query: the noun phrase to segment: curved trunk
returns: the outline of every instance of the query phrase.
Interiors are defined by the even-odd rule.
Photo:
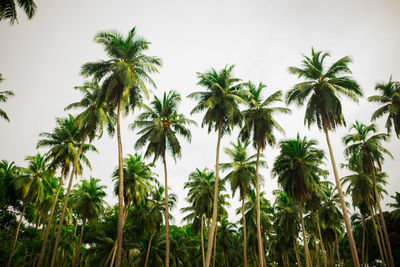
[[[259,170],[260,150],[260,146],[258,143],[257,148],[257,152],[256,171],[256,196],[257,208],[256,212],[257,222],[257,237],[258,247],[259,257],[260,263],[259,261],[260,266],[264,266],[263,262],[264,262],[263,250],[262,241],[261,231],[260,220],[260,187]]]
[[[348,238],[351,251],[351,253],[353,261],[353,265],[358,267],[359,265],[358,255],[353,236],[350,222],[344,197],[342,190],[341,184],[339,178],[337,169],[332,149],[327,128],[324,125],[324,130],[326,139],[328,146],[332,165],[335,179],[336,185],[340,199],[344,222],[345,222],[346,230]]]
[[[376,220],[377,224],[378,231],[381,241],[382,248],[385,258],[386,263],[389,267],[390,266],[390,262],[388,256],[387,249],[385,243],[384,236],[383,238],[383,233],[379,220],[378,216],[376,212],[376,208],[373,208],[373,212],[375,211]]]
[[[201,247],[202,251],[202,266],[204,267],[205,263],[205,259],[204,246],[204,235],[203,231],[204,225],[204,217],[202,214],[201,219],[201,230],[200,228],[201,234],[201,243],[202,249]]]
[[[123,187],[123,179],[124,181],[123,172],[123,156],[122,149],[121,134],[120,127],[121,99],[119,99],[117,113],[117,132],[118,152],[119,174],[119,181],[118,204],[118,222],[117,237],[118,243],[117,241],[116,262],[116,267],[120,267],[121,262],[122,250],[123,226],[123,204],[124,206],[123,198],[124,194]]]
[[[71,171],[70,179],[65,197],[64,203],[61,215],[59,221],[57,234],[54,247],[53,252],[52,258],[50,266],[54,267],[57,254],[58,245],[61,234],[63,221],[64,221],[65,214],[69,198],[69,196],[72,186],[73,178],[78,162],[80,156],[82,152],[85,142],[86,136],[87,135],[83,136],[81,144],[78,152],[74,160],[73,167]]]
[[[54,214],[55,207],[58,200],[59,193],[60,193],[65,175],[65,166],[64,166],[62,171],[60,179],[58,188],[52,205],[49,216],[45,234],[42,246],[41,251],[38,262],[37,267],[40,267],[42,263],[44,256],[45,251],[48,238]]]
[[[298,246],[297,242],[295,238],[293,238],[293,244],[295,252],[297,263],[299,267],[301,267],[302,266],[301,259],[299,255]]]
[[[244,263],[244,267],[247,267],[247,238],[246,227],[246,223],[244,209],[244,195],[242,198],[242,212],[243,230],[243,243]]]
[[[319,215],[317,211],[316,216],[316,220],[318,232],[320,240],[320,244],[323,257],[324,265],[324,267],[327,267],[327,260],[326,253],[323,240],[322,238],[320,226],[319,219]]]
[[[302,231],[304,244],[305,255],[306,267],[310,267],[311,266],[310,259],[311,259],[310,255],[307,241],[306,236],[306,232],[304,224],[303,211],[303,206],[302,208],[303,203],[299,203],[300,218],[301,222]]]
[[[379,250],[382,261],[384,264],[385,266],[385,259],[383,254],[382,247],[380,241],[380,239],[377,228],[371,206],[369,204],[368,206],[369,210],[373,225],[376,237],[377,243]]]
[[[364,266],[365,264],[365,253],[364,255],[365,248],[364,250],[365,246],[365,219],[366,218],[362,217],[362,260],[361,265]]]
[[[151,246],[151,242],[152,242],[153,235],[151,233],[150,238],[146,254],[145,263],[144,267],[147,267],[149,255],[150,250]]]
[[[83,237],[84,229],[86,221],[86,219],[84,219],[81,227],[80,237],[78,245],[76,251],[74,259],[72,263],[72,266],[75,267],[77,262],[79,261],[79,259],[80,249]]]
[[[24,216],[27,205],[25,202],[23,210],[21,214],[20,219],[18,223],[16,231],[12,248],[9,258],[8,262],[7,267],[11,266],[11,262],[16,250],[15,247],[16,247],[16,243],[18,238],[19,232],[23,217]]]
[[[163,163],[164,167],[165,181],[165,223],[166,246],[165,263],[165,267],[169,267],[169,242],[169,219],[168,221],[169,216],[168,197],[168,187],[167,172],[167,168],[165,156],[165,151],[163,151],[162,154]]]
[[[213,210],[211,228],[208,234],[207,247],[206,262],[205,267],[209,267],[211,259],[211,256],[213,244],[213,239],[215,231],[217,218],[218,206],[218,189],[219,167],[219,153],[221,140],[222,132],[222,121],[221,119],[219,120],[218,129],[217,147],[216,156],[216,161],[215,182],[214,190],[213,203]]]

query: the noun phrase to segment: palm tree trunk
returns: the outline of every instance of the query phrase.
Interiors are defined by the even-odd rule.
[[[363,215],[362,220],[362,261],[361,265],[364,266],[365,264],[365,253],[364,255],[365,248],[365,219]]]
[[[373,224],[374,230],[376,235],[377,243],[379,250],[382,261],[384,264],[385,266],[385,259],[383,254],[382,247],[380,242],[380,238],[378,233],[377,228],[371,206],[369,204],[368,206],[370,214]]]
[[[339,249],[339,245],[336,231],[334,231],[335,235],[336,247],[336,251],[339,264],[340,267],[342,266],[340,254]]]
[[[221,119],[219,120],[218,129],[217,147],[216,152],[216,161],[215,182],[214,190],[213,203],[213,210],[211,228],[208,234],[207,247],[206,262],[205,267],[209,267],[211,259],[211,256],[213,244],[213,239],[215,231],[217,218],[218,206],[218,196],[219,192],[218,188],[219,168],[219,153],[222,134],[222,121]]]
[[[259,254],[260,266],[264,266],[263,262],[264,262],[263,250],[262,241],[261,231],[260,220],[261,215],[260,214],[260,187],[259,170],[260,150],[260,144],[257,144],[257,151],[256,172],[256,196],[257,208],[256,212],[257,226],[257,232],[258,250]]]
[[[216,246],[217,236],[217,232],[218,228],[216,227],[214,242],[213,251],[214,249],[213,254],[213,265],[211,266],[215,267],[216,251]]]
[[[318,267],[320,266],[319,259],[319,248],[316,241],[316,239],[314,236],[313,241],[314,239],[315,252],[316,266]]]
[[[226,267],[229,267],[228,255],[227,254],[226,249],[224,255],[225,253],[225,261]]]
[[[303,211],[303,206],[302,208],[303,203],[299,203],[300,218],[301,222],[303,238],[304,243],[305,257],[306,263],[306,267],[310,267],[311,265],[310,258],[311,260],[310,255],[308,245],[306,237],[306,232],[304,224]]]
[[[74,259],[72,263],[72,267],[75,267],[77,262],[79,261],[79,259],[80,249],[83,237],[84,229],[86,221],[86,217],[84,220],[83,218],[83,222],[81,228],[80,237],[78,245],[76,251]]]
[[[62,211],[59,222],[57,234],[54,247],[52,258],[51,262],[50,267],[54,267],[55,261],[57,256],[57,252],[60,236],[61,236],[62,226],[64,219],[67,206],[69,198],[69,195],[72,187],[73,177],[81,154],[85,143],[86,138],[86,134],[85,134],[82,139],[80,147],[78,152],[74,159],[73,168],[72,168],[69,182],[66,194]]]
[[[201,215],[201,243],[202,249],[201,247],[202,251],[202,266],[204,267],[205,263],[205,259],[204,246],[204,235],[203,231],[204,225],[204,215]]]
[[[295,252],[297,263],[299,267],[301,267],[302,266],[301,259],[299,255],[298,246],[297,242],[295,238],[293,238],[293,244]]]
[[[53,219],[55,207],[58,200],[58,197],[62,187],[63,181],[65,177],[66,173],[65,172],[66,166],[64,165],[62,170],[58,188],[52,205],[49,216],[45,234],[42,246],[41,251],[37,265],[37,267],[41,267],[42,262],[43,260],[49,233],[50,231]]]
[[[118,239],[115,240],[115,245],[113,247],[111,253],[110,251],[110,255],[112,255],[111,265],[109,266],[113,266],[113,264],[115,260],[116,252],[118,243]],[[123,211],[123,215],[122,228],[123,228],[127,218],[129,210],[130,204],[130,202],[129,202],[126,207],[124,213]],[[108,261],[109,260],[105,261],[108,262]]]
[[[116,267],[120,267],[121,262],[122,250],[123,225],[123,204],[124,206],[123,198],[124,194],[123,187],[123,179],[124,181],[123,172],[123,159],[122,146],[120,126],[121,106],[121,99],[119,99],[117,113],[117,132],[118,152],[119,174],[119,181],[118,204],[118,223],[117,236],[118,244],[117,242],[116,263]]]
[[[20,219],[18,223],[16,231],[12,248],[9,258],[8,262],[7,267],[11,266],[11,262],[16,250],[15,247],[16,247],[16,243],[18,238],[19,232],[23,217],[24,216],[27,205],[25,202],[23,210],[21,214]]]
[[[57,222],[56,217],[55,215],[55,219],[53,223],[52,224],[51,229],[52,233],[51,234],[49,246],[49,250],[46,256],[46,258],[44,266],[48,266],[48,262],[50,257],[50,251],[52,251],[52,247],[55,234],[56,224]],[[58,214],[58,206],[56,206],[54,214]]]
[[[242,212],[243,230],[243,243],[244,263],[244,267],[247,267],[247,240],[246,227],[246,223],[244,209],[244,196],[242,196]]]
[[[74,236],[76,236],[76,233],[78,225],[78,218],[76,218],[75,221],[74,232]]]
[[[150,250],[151,246],[151,244],[153,236],[154,235],[150,234],[150,238],[146,254],[145,263],[144,267],[147,267],[149,255]]]
[[[165,154],[165,148],[164,151],[162,153],[162,158],[164,167],[165,181],[165,206],[165,225],[166,245],[165,263],[165,267],[169,267],[169,254],[170,250],[169,245],[169,216],[168,197],[168,185],[167,172],[167,168]]]
[[[323,257],[324,265],[324,267],[327,267],[327,260],[326,253],[323,240],[322,238],[320,226],[319,219],[319,215],[317,211],[316,216],[316,220],[318,232],[320,240],[320,244]]]
[[[340,199],[343,215],[343,217],[345,224],[350,247],[354,266],[358,267],[359,265],[358,255],[353,236],[350,222],[344,197],[336,165],[331,145],[327,128],[324,122],[324,129],[325,135],[329,150],[332,165],[336,184],[338,191]]]
[[[383,252],[385,257],[386,264],[390,266],[390,262],[388,256],[387,249],[385,244],[385,240],[383,236],[383,233],[376,210],[376,208],[373,208],[373,211],[375,211],[376,220],[377,224],[378,231],[380,236],[382,247]]]

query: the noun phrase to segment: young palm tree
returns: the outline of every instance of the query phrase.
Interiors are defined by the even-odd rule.
[[[231,158],[232,162],[228,163],[220,163],[221,171],[227,170],[231,170],[224,179],[229,182],[231,187],[232,193],[232,198],[235,194],[236,190],[239,190],[239,195],[242,202],[242,211],[243,233],[243,256],[244,266],[247,267],[247,245],[246,243],[247,239],[244,209],[245,197],[249,192],[256,184],[256,167],[257,163],[255,159],[257,155],[248,156],[247,152],[247,148],[251,142],[246,141],[243,145],[238,139],[237,144],[230,142],[233,149],[229,148],[225,148],[225,153]],[[266,166],[265,161],[261,161],[261,166]]]
[[[216,154],[215,184],[213,200],[213,211],[211,228],[208,234],[208,240],[205,267],[209,267],[210,263],[213,243],[215,233],[218,209],[219,157],[220,144],[222,136],[231,132],[232,128],[242,120],[242,115],[237,104],[244,101],[243,97],[246,91],[242,90],[243,85],[238,78],[234,78],[232,74],[234,65],[229,67],[227,66],[218,72],[213,68],[205,73],[197,73],[199,80],[198,85],[205,87],[206,91],[191,93],[188,97],[197,100],[197,104],[193,109],[191,114],[207,111],[202,120],[202,127],[207,126],[210,133],[212,129],[218,132]]]
[[[380,95],[376,95],[368,97],[368,101],[378,103],[382,106],[375,111],[372,116],[372,121],[374,121],[378,118],[383,116],[387,114],[386,124],[385,125],[389,134],[393,126],[396,134],[399,139],[400,135],[400,82],[392,81],[392,75],[387,83],[384,82],[376,83],[375,90],[379,91]]]
[[[12,91],[8,90],[6,91],[0,91],[0,102],[6,102],[9,96],[13,96],[15,94]],[[8,116],[5,111],[0,108],[0,117],[4,118],[5,120],[9,122],[10,121],[8,117]],[[0,84],[4,79],[2,78],[2,74],[0,74]],[[3,4],[0,4],[0,21],[1,19],[1,5]]]
[[[35,14],[37,7],[34,1],[32,0],[5,0],[0,3],[0,21],[3,20],[9,20],[9,24],[14,24],[15,21],[19,22],[18,21],[17,16],[16,5],[17,3],[19,7],[23,9],[29,20],[30,19],[35,15]]]
[[[100,180],[90,177],[90,180],[83,180],[81,185],[77,184],[76,189],[72,191],[71,197],[71,201],[75,204],[74,206],[82,220],[82,224],[81,229],[79,242],[76,250],[74,259],[71,266],[75,266],[79,261],[80,248],[81,246],[84,230],[85,225],[88,220],[95,220],[99,218],[104,209],[104,204],[107,203],[103,200],[106,195],[104,190],[107,186],[99,185]]]
[[[45,163],[45,156],[38,154],[34,156],[29,156],[24,159],[28,161],[28,168],[21,168],[21,175],[15,179],[14,184],[16,190],[21,190],[21,194],[24,205],[17,227],[15,236],[13,244],[9,258],[7,266],[11,266],[11,262],[14,255],[19,232],[23,217],[27,208],[28,204],[35,203],[40,203],[44,196],[44,191],[42,181],[42,177],[48,175],[47,167]]]
[[[149,81],[155,88],[155,84],[149,75],[158,71],[156,67],[161,65],[160,59],[143,54],[149,47],[150,43],[137,35],[135,26],[128,34],[126,38],[117,32],[101,32],[97,34],[94,40],[98,43],[103,45],[110,59],[83,64],[81,73],[85,76],[92,76],[98,81],[103,80],[102,89],[101,100],[106,102],[113,110],[117,109],[117,132],[118,152],[119,174],[119,186],[118,201],[119,205],[118,226],[118,235],[117,258],[116,265],[119,267],[121,263],[122,244],[123,198],[123,157],[120,124],[121,109],[126,115],[131,110],[133,111],[141,99],[142,92],[148,95],[147,88],[145,83]]]
[[[303,213],[303,205],[306,200],[311,198],[313,193],[317,191],[317,183],[320,176],[326,176],[328,172],[318,167],[323,164],[325,156],[323,151],[316,148],[317,141],[313,140],[308,141],[305,137],[302,140],[298,134],[296,139],[281,141],[280,144],[280,153],[274,162],[274,166],[272,172],[278,179],[279,184],[288,196],[294,199],[299,205],[300,218],[303,234],[303,238],[306,257],[306,266],[312,266],[311,259],[309,252],[304,224]]]
[[[374,134],[377,130],[375,124],[367,125],[356,121],[349,130],[355,130],[355,133],[350,133],[343,138],[343,141],[347,146],[344,152],[349,159],[350,163],[356,161],[358,162],[365,172],[371,175],[374,188],[375,198],[377,206],[379,210],[382,226],[385,238],[382,242],[384,247],[387,246],[387,252],[390,265],[394,267],[394,263],[390,244],[382,209],[380,203],[380,199],[376,183],[376,175],[377,171],[376,164],[381,171],[381,168],[385,154],[393,158],[392,154],[382,146],[381,141],[388,141],[389,135],[387,134]],[[371,133],[375,135],[369,136]]]
[[[259,199],[260,189],[260,183],[259,172],[260,154],[266,147],[267,143],[270,145],[274,145],[276,141],[273,133],[275,129],[283,133],[285,133],[281,126],[277,123],[274,117],[277,113],[290,113],[289,108],[279,107],[274,107],[271,105],[281,101],[282,93],[278,91],[272,94],[264,100],[262,95],[263,89],[267,87],[262,82],[257,86],[250,82],[247,85],[249,89],[249,93],[246,97],[246,101],[248,108],[243,112],[244,120],[244,125],[240,132],[240,138],[244,141],[252,138],[253,147],[257,150],[256,179],[256,187],[257,199]],[[260,208],[258,204],[257,226],[257,235],[259,250],[260,266],[263,266],[264,259],[263,252],[260,223]]]
[[[348,237],[350,245],[353,262],[355,266],[359,266],[359,262],[350,222],[342,190],[336,165],[329,137],[329,131],[334,130],[339,126],[345,125],[345,121],[342,111],[340,95],[344,95],[358,103],[358,96],[362,96],[362,91],[356,81],[345,74],[352,74],[347,64],[351,63],[351,58],[347,56],[340,59],[334,63],[327,69],[325,68],[324,61],[330,54],[322,51],[316,51],[312,48],[311,57],[304,56],[302,67],[290,67],[289,72],[298,76],[298,78],[302,78],[306,81],[297,84],[287,93],[286,100],[288,104],[295,102],[299,105],[303,105],[308,100],[304,122],[309,127],[313,124],[317,124],[318,128],[324,131],[328,146],[334,174],[336,185],[340,196],[342,209]]]
[[[181,99],[180,95],[174,91],[170,91],[168,94],[164,92],[163,99],[155,98],[151,103],[151,107],[147,106],[143,104],[144,112],[139,115],[138,119],[131,126],[132,129],[141,128],[139,132],[141,136],[136,142],[135,147],[140,149],[147,144],[145,156],[154,156],[153,163],[161,156],[164,165],[165,183],[165,210],[166,250],[165,263],[166,267],[169,267],[169,233],[168,210],[168,182],[167,175],[166,152],[168,150],[175,160],[181,156],[181,147],[176,135],[178,134],[185,138],[190,142],[191,138],[190,130],[186,127],[191,124],[196,124],[193,120],[188,119],[182,114],[178,112],[178,104],[180,103]]]

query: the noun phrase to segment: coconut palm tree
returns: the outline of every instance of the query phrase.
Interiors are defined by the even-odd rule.
[[[8,90],[6,91],[0,91],[0,102],[4,102],[3,103],[7,101],[9,96],[13,96],[15,94],[12,91]],[[0,117],[4,118],[5,120],[9,122],[10,121],[8,117],[8,116],[5,111],[0,108]],[[4,79],[2,78],[2,74],[0,74],[0,84]],[[1,19],[1,12],[2,8],[1,5],[3,4],[0,4],[0,21]]]
[[[377,83],[375,89],[381,94],[368,97],[368,101],[377,103],[381,105],[373,114],[371,120],[374,121],[382,116],[387,115],[385,127],[386,127],[389,135],[393,126],[396,134],[399,139],[400,135],[400,82],[392,80],[392,75],[387,83],[383,82]]]
[[[259,167],[260,159],[260,155],[265,148],[267,144],[273,146],[276,142],[274,134],[274,129],[284,133],[283,129],[277,122],[274,117],[274,116],[280,113],[290,113],[290,109],[283,107],[274,107],[273,105],[277,102],[283,101],[281,100],[282,94],[280,90],[268,96],[264,101],[263,95],[263,91],[267,86],[261,83],[257,86],[250,82],[247,85],[249,93],[246,97],[247,110],[243,111],[244,125],[240,132],[240,137],[243,141],[252,139],[253,147],[257,150],[256,179],[256,187],[257,199],[259,199],[260,189]],[[263,249],[262,247],[262,243],[260,223],[260,208],[258,204],[257,229],[257,236],[259,251],[260,266],[263,266],[264,257],[262,254]]]
[[[83,180],[81,185],[77,184],[71,194],[71,200],[74,204],[75,208],[82,220],[82,224],[81,229],[79,242],[76,250],[74,259],[71,266],[75,266],[79,261],[80,248],[81,246],[84,230],[85,225],[88,220],[95,220],[99,218],[104,209],[105,203],[104,198],[106,195],[105,191],[106,186],[99,185],[100,180],[90,177],[90,180]]]
[[[153,163],[161,156],[164,165],[165,183],[165,218],[166,240],[166,254],[165,263],[166,267],[169,267],[169,233],[168,210],[168,182],[167,175],[166,152],[168,150],[175,160],[181,156],[181,146],[177,138],[177,134],[187,139],[190,143],[191,137],[190,129],[185,128],[191,124],[196,124],[193,120],[188,119],[182,114],[178,112],[178,106],[181,100],[180,95],[174,91],[170,91],[167,95],[165,92],[162,99],[156,97],[151,103],[151,107],[143,104],[144,112],[139,115],[138,119],[131,125],[131,129],[140,128],[139,134],[142,136],[136,141],[135,148],[139,149],[147,145],[145,157],[154,156]]]
[[[352,62],[351,58],[347,56],[340,59],[327,68],[324,63],[325,59],[330,56],[328,52],[316,51],[312,47],[311,57],[304,56],[301,67],[289,67],[289,72],[304,80],[293,87],[286,95],[286,102],[289,104],[295,101],[300,107],[308,100],[304,122],[309,127],[314,124],[317,124],[318,128],[324,131],[329,150],[331,160],[337,189],[338,189],[345,224],[350,245],[353,262],[355,266],[359,266],[359,262],[350,222],[342,190],[336,165],[329,137],[329,131],[334,130],[338,127],[346,124],[342,111],[340,96],[344,95],[358,103],[358,97],[362,95],[362,90],[356,81],[346,74],[351,74],[348,64]]]
[[[243,89],[243,83],[240,83],[240,79],[234,77],[232,72],[235,65],[231,66],[227,66],[218,72],[214,68],[204,73],[197,73],[199,80],[198,85],[205,87],[206,91],[192,93],[188,97],[197,100],[197,105],[192,109],[191,114],[198,113],[204,111],[206,112],[202,121],[202,127],[207,126],[209,134],[213,130],[218,131],[217,141],[216,156],[215,183],[213,202],[213,211],[211,228],[208,234],[208,240],[205,266],[209,267],[211,259],[211,255],[216,226],[218,208],[219,164],[219,154],[221,139],[225,134],[229,134],[235,125],[241,121],[242,115],[237,104],[244,101],[243,97],[245,93]]]
[[[35,203],[40,203],[44,196],[44,191],[42,181],[42,177],[48,175],[48,171],[45,162],[45,157],[39,153],[34,156],[28,156],[24,159],[28,161],[28,168],[21,168],[21,176],[17,177],[14,181],[14,185],[16,190],[20,190],[24,205],[17,227],[11,252],[9,258],[7,266],[11,266],[11,262],[14,255],[19,232],[23,217],[27,208],[28,204]]]
[[[104,46],[106,52],[110,59],[87,63],[82,66],[81,74],[87,77],[92,76],[98,81],[102,80],[102,87],[101,102],[105,101],[110,108],[114,110],[117,109],[117,132],[118,152],[119,174],[119,185],[118,202],[119,207],[117,259],[116,264],[119,267],[121,262],[122,245],[123,197],[123,157],[120,124],[121,110],[125,114],[134,109],[141,100],[143,92],[148,97],[146,81],[156,87],[150,76],[151,73],[158,72],[157,67],[162,64],[159,58],[145,55],[144,53],[149,47],[150,42],[142,38],[137,36],[135,27],[129,31],[127,38],[116,32],[99,32],[94,39],[96,42]]]
[[[247,149],[250,143],[248,141],[243,144],[238,140],[236,144],[232,142],[230,143],[233,148],[225,148],[225,152],[230,158],[233,161],[229,163],[220,163],[221,171],[227,170],[231,171],[225,176],[224,180],[230,183],[231,188],[232,192],[232,197],[234,196],[237,190],[239,190],[239,195],[242,202],[242,212],[243,234],[243,256],[244,266],[247,267],[247,247],[246,242],[247,238],[245,221],[244,208],[245,197],[248,193],[256,184],[256,167],[257,163],[255,159],[257,155],[248,156]],[[261,161],[261,166],[266,166],[265,161]]]
[[[1,192],[0,199],[0,209],[2,212],[6,212],[9,206],[13,206],[14,208],[18,208],[19,204],[19,192],[15,189],[14,185],[14,181],[19,175],[19,169],[14,162],[9,162],[6,160],[2,160],[0,163],[0,188]]]
[[[0,3],[0,21],[3,20],[9,20],[9,23],[13,25],[16,20],[18,22],[17,16],[16,5],[18,4],[19,7],[23,9],[28,18],[29,19],[30,19],[35,15],[37,7],[34,1],[32,0],[5,0]]]
[[[317,141],[313,140],[308,141],[305,136],[302,140],[298,134],[296,139],[286,140],[280,142],[280,153],[274,163],[272,174],[278,178],[278,183],[289,197],[293,198],[298,203],[299,207],[300,217],[303,234],[303,238],[306,257],[306,266],[312,266],[312,265],[307,242],[303,216],[303,205],[305,201],[311,198],[313,193],[317,192],[317,182],[319,181],[319,177],[327,175],[327,171],[319,167],[323,162],[325,156],[323,151],[316,148]]]
[[[380,171],[384,159],[384,155],[387,155],[393,158],[392,154],[387,149],[383,147],[381,143],[388,140],[389,135],[384,133],[376,134],[377,130],[375,124],[367,125],[356,121],[350,129],[350,131],[354,130],[356,133],[351,133],[343,137],[343,142],[347,146],[344,151],[349,160],[350,164],[355,161],[359,162],[360,166],[367,173],[371,175],[374,188],[375,198],[378,209],[379,209],[380,217],[384,234],[385,240],[382,240],[383,246],[387,248],[387,252],[390,266],[394,267],[394,263],[390,244],[382,209],[380,203],[380,199],[376,183],[377,165]],[[370,134],[374,134],[371,137]]]

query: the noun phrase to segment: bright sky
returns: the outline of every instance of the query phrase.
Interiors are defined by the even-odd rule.
[[[311,46],[331,53],[328,63],[349,54],[355,62],[350,66],[357,81],[361,84],[365,96],[358,105],[343,98],[344,114],[349,126],[357,119],[368,124],[376,106],[367,102],[366,97],[376,94],[373,89],[376,81],[387,81],[392,73],[394,80],[400,80],[400,15],[400,1],[371,1],[367,0],[345,1],[298,0],[294,1],[175,1],[137,1],[75,0],[65,1],[37,0],[38,10],[32,21],[27,21],[24,14],[19,10],[19,23],[11,26],[6,22],[0,22],[0,72],[6,80],[0,84],[0,90],[13,90],[16,95],[0,106],[10,115],[11,123],[0,120],[0,159],[15,161],[17,165],[25,165],[24,156],[35,154],[39,133],[52,131],[55,125],[55,117],[65,116],[64,107],[80,99],[81,95],[72,88],[85,82],[79,75],[81,65],[87,62],[106,58],[103,48],[92,40],[98,31],[117,30],[124,35],[135,25],[139,34],[152,43],[147,54],[160,57],[164,63],[159,74],[153,76],[158,88],[154,93],[159,96],[165,91],[176,90],[184,97],[192,92],[202,90],[197,84],[196,72],[205,72],[211,67],[219,69],[228,64],[235,64],[235,75],[243,80],[266,83],[268,95],[277,90],[287,91],[298,80],[286,70],[290,66],[299,66],[302,59],[301,54],[310,55]],[[209,133],[200,127],[192,127],[192,144],[182,141],[183,157],[175,163],[172,158],[168,158],[169,186],[178,196],[178,206],[172,213],[175,217],[175,223],[180,224],[183,216],[178,210],[186,205],[183,187],[189,173],[197,168],[214,168],[217,133]],[[107,202],[112,205],[118,201],[112,193],[111,173],[117,165],[117,140],[105,136],[101,140],[93,142],[101,153],[88,155],[93,167],[93,171],[85,170],[84,177],[92,176],[102,179],[102,183],[108,186]],[[298,133],[319,140],[321,148],[328,150],[323,134],[314,127],[308,129],[303,126],[304,109],[292,106],[293,114],[276,118],[286,131],[286,139],[294,137]],[[387,190],[389,196],[400,190],[399,168],[392,159],[387,159],[383,167],[389,176]],[[123,154],[134,153],[133,145],[138,137],[126,126],[134,120],[134,114],[122,119]],[[348,126],[330,135],[338,165],[344,161],[342,138],[348,131]],[[272,201],[272,191],[277,188],[276,179],[271,180],[270,169],[262,169],[262,173],[266,179],[262,189]],[[387,147],[398,161],[400,157],[400,142],[394,135]],[[264,154],[270,168],[278,152],[278,148],[268,147]],[[184,98],[179,110],[188,115],[196,102]],[[230,219],[236,220],[235,210],[239,205],[237,194],[231,202]],[[237,138],[237,129],[233,135],[224,137],[221,148],[226,147]],[[157,164],[160,182],[164,181],[162,165],[160,160]],[[380,131],[384,131],[384,119],[377,121]],[[203,114],[191,117],[200,123]],[[229,160],[221,151],[221,163]],[[347,171],[339,169],[339,176],[345,176]],[[332,172],[329,160],[325,168]],[[392,202],[387,195],[383,203]],[[277,132],[277,139],[285,138]],[[334,181],[331,175],[328,180]]]

